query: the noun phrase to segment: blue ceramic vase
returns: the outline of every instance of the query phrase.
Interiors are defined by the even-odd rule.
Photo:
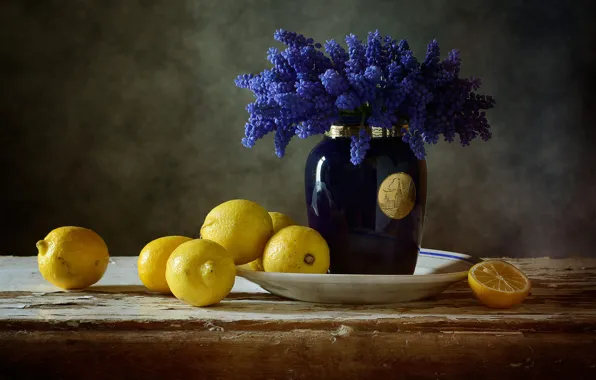
[[[361,127],[347,126],[334,126],[314,148],[308,156],[305,171],[305,187],[307,211],[309,226],[319,231],[329,244],[331,257],[330,274],[413,274],[421,244],[426,206],[426,162],[417,159],[407,144],[402,141],[401,128],[387,129],[366,127],[371,135],[370,147],[363,162],[354,166],[350,161],[350,137],[356,135]]]

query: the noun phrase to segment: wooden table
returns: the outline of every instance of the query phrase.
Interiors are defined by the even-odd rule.
[[[484,379],[537,378],[596,379],[596,259],[528,259],[511,261],[525,271],[533,281],[532,295],[522,305],[510,310],[490,310],[475,300],[465,282],[457,284],[436,299],[421,302],[381,306],[338,306],[302,303],[275,297],[239,277],[229,298],[214,307],[192,308],[172,297],[148,293],[141,285],[136,273],[136,258],[113,258],[103,281],[85,291],[63,292],[44,281],[38,272],[35,257],[17,258],[0,256],[0,379],[235,379],[387,379],[400,378],[463,379],[467,374]]]

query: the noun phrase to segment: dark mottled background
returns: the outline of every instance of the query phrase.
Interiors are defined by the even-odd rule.
[[[480,75],[484,81],[483,90],[496,96],[499,106],[489,114],[495,138],[489,143],[478,142],[467,148],[442,143],[429,149],[429,206],[424,243],[425,247],[463,251],[482,256],[596,256],[596,153],[592,146],[595,139],[594,99],[596,64],[595,1],[480,1],[392,1],[370,0],[329,1],[119,0],[40,1],[2,0],[0,7],[0,115],[1,121],[0,254],[36,255],[35,242],[56,226],[80,225],[92,228],[105,238],[113,255],[135,255],[147,241],[165,234],[197,235],[204,215],[219,202],[239,197],[257,200],[269,209],[287,212],[301,222],[306,222],[303,200],[303,162],[317,138],[293,141],[284,160],[274,157],[271,137],[249,150],[240,145],[250,94],[232,85],[237,73],[261,71],[267,63],[264,56],[276,27],[299,31],[320,40],[340,38],[351,31],[365,38],[365,32],[378,28],[385,34],[408,38],[416,52],[423,55],[426,43],[436,36],[445,54],[450,48],[462,49],[464,75]]]

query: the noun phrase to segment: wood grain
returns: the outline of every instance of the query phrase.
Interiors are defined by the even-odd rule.
[[[43,281],[37,272],[34,258],[0,257],[0,378],[106,378],[297,379],[406,378],[459,379],[468,374],[486,379],[521,378],[596,378],[596,260],[584,259],[549,260],[541,259],[510,260],[528,274],[534,285],[532,293],[523,305],[509,310],[489,310],[474,299],[465,282],[459,283],[435,299],[405,304],[366,306],[346,306],[309,304],[278,298],[239,278],[233,291],[224,302],[210,308],[192,308],[172,297],[146,292],[137,278],[134,258],[114,258],[104,279],[96,286],[80,292],[62,292]]]

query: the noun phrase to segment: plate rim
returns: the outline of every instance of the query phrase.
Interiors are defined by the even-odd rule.
[[[453,281],[455,277],[462,279],[466,277],[469,270],[453,272],[415,275],[378,275],[356,274],[320,274],[298,273],[269,272],[253,271],[237,267],[237,275],[251,281],[250,277],[259,277],[266,280],[264,277],[284,278],[292,277],[296,280],[315,280],[319,278],[324,278],[329,279],[332,277],[337,280],[346,280],[348,279],[361,280],[374,278],[377,281],[389,281],[404,280],[409,283],[420,282],[427,282],[428,280],[439,281],[443,280],[448,281]],[[448,258],[457,261],[462,261],[470,264],[470,268],[474,265],[482,261],[482,259],[466,254],[455,252],[435,249],[421,248],[419,254],[432,257],[437,257]]]

